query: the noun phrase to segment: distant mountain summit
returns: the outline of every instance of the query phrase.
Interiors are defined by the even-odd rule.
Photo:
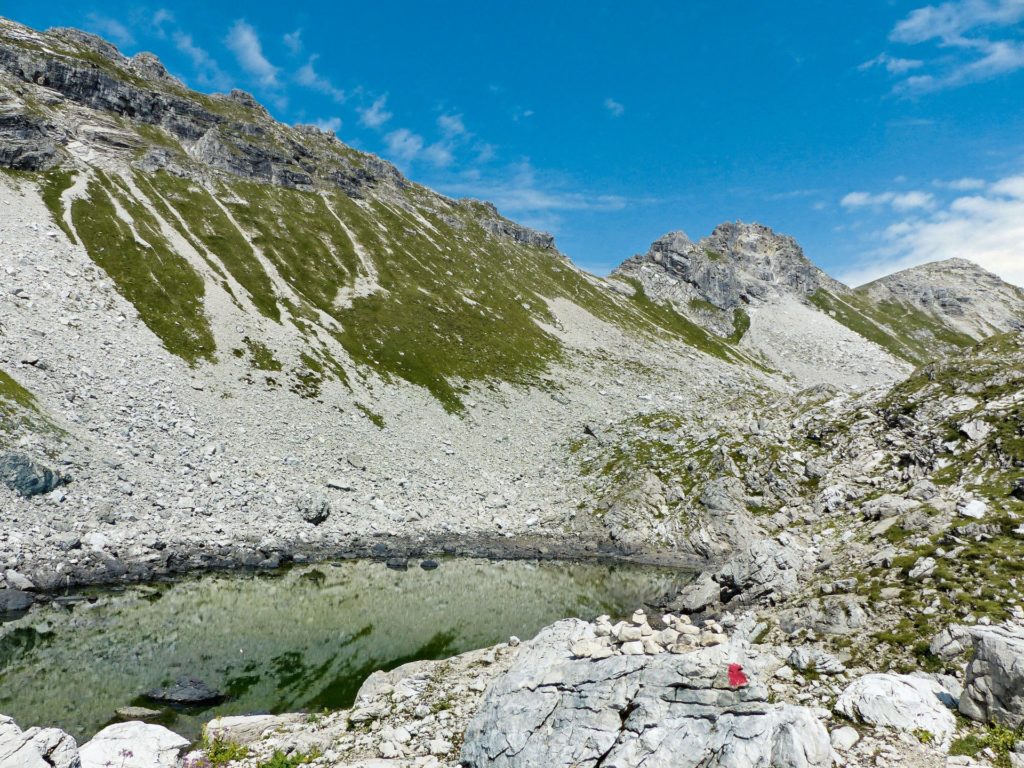
[[[647,253],[630,258],[612,273],[612,278],[631,284],[655,300],[669,302],[677,311],[713,333],[737,341],[775,366],[802,380],[814,375],[805,362],[815,358],[821,375],[845,369],[853,349],[866,340],[893,357],[917,365],[968,346],[995,333],[1020,327],[1024,316],[1024,292],[966,260],[951,260],[908,270],[854,290],[824,273],[808,259],[794,239],[760,224],[735,222],[718,225],[710,236],[694,242],[682,231],[670,232],[653,243]],[[820,348],[838,344],[835,355],[827,356]],[[840,325],[854,335],[842,333]]]
[[[877,304],[889,302],[912,307],[926,313],[957,330],[979,340],[1000,332],[1024,329],[1024,290],[1006,282],[967,259],[956,258],[925,264],[892,274],[858,288],[857,293],[867,296]]]
[[[681,311],[720,335],[729,335],[735,331],[736,311],[751,305],[771,303],[785,296],[806,297],[821,289],[835,290],[843,287],[809,261],[796,241],[790,236],[778,234],[768,227],[757,223],[727,222],[716,227],[712,234],[695,243],[682,231],[668,233],[654,242],[646,254],[634,256],[626,261],[613,273],[613,277],[638,280],[651,298],[670,301]]]

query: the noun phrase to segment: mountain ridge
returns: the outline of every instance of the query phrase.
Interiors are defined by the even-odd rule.
[[[558,251],[552,238],[503,218],[491,203],[447,198],[404,178],[391,164],[352,149],[317,128],[281,126],[247,93],[208,96],[183,89],[151,54],[126,58],[93,37],[66,30],[42,34],[4,21],[0,25],[0,131],[8,148],[0,222],[11,245],[3,266],[16,287],[0,301],[0,396],[17,417],[0,442],[66,469],[76,480],[42,500],[11,499],[21,519],[37,521],[46,532],[17,557],[45,583],[63,557],[51,507],[74,510],[73,530],[114,539],[99,549],[147,570],[232,560],[265,562],[326,551],[365,551],[395,535],[444,544],[455,536],[484,543],[522,536],[538,542],[565,533],[583,549],[695,559],[722,557],[759,524],[749,512],[723,520],[693,499],[681,500],[685,515],[633,525],[631,508],[602,493],[594,499],[570,452],[580,434],[594,434],[673,402],[683,425],[728,424],[733,410],[819,385],[857,394],[895,383],[912,369],[903,335],[872,324],[870,301],[832,314],[815,304],[818,294],[854,302],[847,290],[808,261],[796,241],[761,225],[725,223],[698,244],[674,235],[657,246],[663,263],[638,257],[608,280],[585,273]],[[74,569],[74,580],[103,579],[110,560],[89,558]],[[663,271],[671,258],[696,275],[673,303],[680,281]],[[334,511],[325,523],[308,524],[304,511],[321,498]],[[137,530],[148,525],[172,538],[138,545]],[[110,513],[103,497],[115,499],[125,518]],[[931,342],[915,340],[923,358]]]

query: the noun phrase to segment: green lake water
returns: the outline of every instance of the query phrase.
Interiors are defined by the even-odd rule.
[[[354,561],[295,568],[276,574],[207,575],[170,584],[134,587],[68,608],[45,606],[0,627],[0,714],[10,715],[22,726],[60,726],[82,741],[113,720],[116,708],[134,704],[154,707],[139,694],[188,674],[228,694],[227,701],[202,710],[167,710],[163,723],[189,738],[198,737],[202,723],[217,715],[338,709],[350,706],[368,674],[413,660],[442,658],[507,640],[511,634],[526,639],[551,622],[568,617],[592,618],[602,613],[623,616],[689,577],[677,572],[618,564],[444,559],[437,570],[391,570],[376,562]]]

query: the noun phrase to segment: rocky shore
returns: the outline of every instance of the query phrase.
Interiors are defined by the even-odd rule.
[[[1024,719],[1024,624],[949,629],[943,637],[958,637],[972,648],[965,675],[882,673],[851,666],[813,644],[773,645],[758,642],[766,627],[752,614],[694,623],[680,614],[651,619],[640,609],[624,622],[560,620],[525,643],[514,637],[506,643],[439,661],[416,662],[370,676],[359,690],[353,708],[337,712],[228,717],[211,720],[199,749],[162,727],[137,721],[109,726],[81,747],[56,729],[19,729],[9,718],[0,723],[0,765],[30,768],[97,768],[111,764],[132,768],[226,765],[249,768],[280,764],[364,768],[416,768],[508,766],[751,766],[767,768],[825,768],[829,766],[1019,766],[1024,760],[1024,741],[1011,737]],[[1009,735],[969,757],[966,749],[991,732]]]

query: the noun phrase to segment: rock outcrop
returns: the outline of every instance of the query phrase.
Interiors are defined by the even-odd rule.
[[[82,768],[75,740],[64,732],[54,728],[32,728],[22,731],[11,718],[0,715],[0,766],[7,768]]]
[[[936,682],[923,677],[880,673],[862,676],[843,691],[836,703],[836,710],[850,719],[870,725],[887,727],[910,733],[927,732],[938,742],[948,743],[956,729],[956,720],[950,707],[955,701],[948,691]]]
[[[734,642],[682,654],[612,656],[598,660],[574,659],[570,647],[595,637],[592,625],[571,619],[551,625],[526,646],[506,675],[494,682],[467,731],[462,753],[462,763],[473,768],[512,766],[659,766],[688,767],[733,766],[824,768],[833,764],[828,732],[809,710],[797,706],[768,704],[768,691],[755,677],[763,661],[756,651]]]
[[[41,464],[22,454],[14,452],[0,453],[0,481],[23,498],[48,493],[69,480],[66,476]]]
[[[967,668],[964,690],[959,702],[959,709],[962,714],[975,720],[998,723],[1017,730],[1024,722],[1024,628],[1007,626],[979,627],[972,628],[973,656]]]
[[[103,729],[78,750],[82,768],[109,768],[114,765],[120,768],[178,768],[182,756],[189,746],[188,740],[161,726],[132,721],[111,725]]]

